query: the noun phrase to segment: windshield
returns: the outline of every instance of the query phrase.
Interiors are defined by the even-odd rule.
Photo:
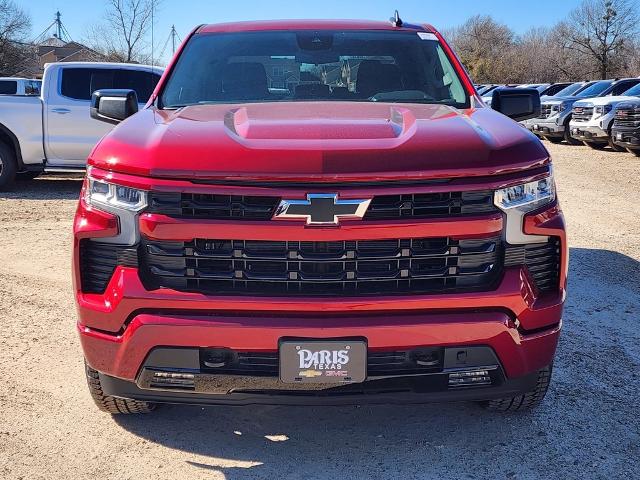
[[[586,86],[582,83],[575,83],[566,87],[555,94],[553,95],[558,97],[567,96],[571,96],[577,92],[584,86]]]
[[[435,36],[421,32],[365,31],[268,31],[243,33],[200,34],[193,37],[182,52],[161,96],[161,107],[176,108],[189,105],[212,103],[280,102],[305,101],[367,101],[445,104],[460,108],[469,107],[469,99],[456,72]]]
[[[610,80],[602,80],[604,81],[599,81],[595,83],[589,87],[581,91],[576,95],[579,97],[585,98],[588,97],[593,97],[598,95],[605,91],[614,82]]]
[[[622,95],[627,96],[640,96],[640,84],[638,84],[633,87],[623,92]]]

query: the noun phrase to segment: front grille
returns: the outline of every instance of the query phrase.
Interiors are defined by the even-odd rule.
[[[168,287],[176,290],[211,294],[320,295],[386,295],[416,293],[431,293],[488,290],[494,287],[502,271],[501,238],[458,240],[446,238],[318,242],[302,241],[258,241],[198,239],[188,242],[160,242],[144,240],[142,246],[141,277],[147,288]]]
[[[636,108],[632,107],[619,107],[615,114],[614,123],[614,127],[623,127],[640,128],[640,107]]]
[[[476,191],[474,192],[453,192],[375,196],[363,218],[368,219],[423,218],[448,217],[492,213],[499,211],[493,201],[493,191]]]
[[[138,264],[137,247],[125,246],[86,239],[82,239],[80,243],[79,253],[80,257],[80,272],[82,291],[86,293],[103,293],[117,266],[119,265],[137,267]]]
[[[281,199],[273,196],[243,196],[212,194],[202,194],[171,192],[151,192],[149,196],[149,205],[147,212],[177,217],[220,220],[228,219],[262,221],[271,220]],[[493,203],[493,191],[430,193],[374,196],[364,218],[372,220],[390,220],[404,218],[425,218],[456,217],[499,212]]]
[[[419,348],[414,350],[404,351],[387,351],[381,352],[369,351],[367,355],[367,377],[374,377],[436,373],[441,372],[443,368],[443,348]],[[201,350],[201,371],[205,373],[225,375],[278,377],[279,373],[279,354],[275,352],[243,352],[229,351],[231,360],[219,367],[207,367],[208,350]],[[420,362],[420,358],[429,358],[430,362]]]
[[[572,111],[572,120],[579,122],[588,122],[592,119],[594,107],[574,107]]]
[[[550,117],[552,113],[552,105],[545,104],[541,104],[541,113],[539,118],[541,118],[545,119]]]
[[[164,193],[150,192],[148,212],[180,217],[214,219],[255,220],[268,220],[272,218],[281,198],[269,196],[244,196],[213,194],[182,193],[176,192]]]
[[[531,275],[538,290],[542,292],[554,291],[559,288],[560,260],[560,240],[556,237],[552,237],[548,242],[536,244],[516,245],[508,245],[505,250],[505,258],[504,262],[505,266],[518,265],[525,265]]]

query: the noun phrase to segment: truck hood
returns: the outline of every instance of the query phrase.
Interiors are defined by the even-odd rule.
[[[440,105],[339,102],[289,102],[234,105],[201,105],[172,110],[145,109],[119,125],[95,147],[89,158],[90,165],[118,172],[156,177],[231,180],[293,180],[318,181],[446,178],[489,175],[519,171],[542,165],[548,161],[548,152],[535,136],[508,118],[488,108],[460,110]]]
[[[575,103],[574,106],[589,106],[610,105],[608,104],[614,105],[618,103],[623,101],[636,100],[640,100],[640,97],[628,96],[607,96],[605,97],[599,97],[591,98],[587,100],[583,100]]]

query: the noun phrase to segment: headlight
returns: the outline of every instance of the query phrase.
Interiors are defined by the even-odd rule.
[[[552,113],[560,113],[567,109],[567,104],[563,103],[560,104],[552,105],[551,109]]]
[[[611,112],[612,108],[612,105],[600,105],[595,107],[595,115],[596,117],[600,117],[607,114],[607,113]]]
[[[85,196],[87,203],[98,208],[104,207],[108,210],[117,209],[125,210],[133,212],[138,212],[147,206],[147,197],[145,191],[106,182],[88,177],[88,184]]]
[[[529,212],[554,201],[555,197],[555,186],[552,173],[548,177],[532,182],[516,185],[495,191],[494,196],[494,202],[497,207],[504,211],[508,211],[516,209],[522,212]]]

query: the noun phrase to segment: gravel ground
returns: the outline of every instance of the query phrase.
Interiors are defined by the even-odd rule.
[[[570,292],[552,386],[544,404],[531,414],[505,415],[490,414],[471,404],[357,407],[198,407],[168,406],[147,417],[112,417],[95,410],[84,382],[81,352],[77,336],[69,270],[72,216],[80,186],[78,179],[45,178],[21,185],[18,191],[0,197],[0,317],[3,327],[0,345],[0,478],[14,479],[153,478],[261,479],[336,478],[640,478],[640,421],[637,416],[640,381],[640,353],[638,327],[640,314],[640,160],[632,155],[547,144],[554,156],[561,200],[569,225],[571,253]]]

